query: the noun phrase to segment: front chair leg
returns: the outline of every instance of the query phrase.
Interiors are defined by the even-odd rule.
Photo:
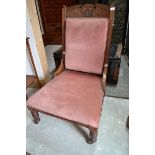
[[[38,111],[34,110],[32,110],[31,113],[33,117],[35,125],[36,124],[38,124],[40,120]]]
[[[90,135],[89,133],[89,138],[87,142],[89,144],[95,143],[97,141],[97,137],[98,131],[97,133],[97,128],[95,128],[89,127]]]

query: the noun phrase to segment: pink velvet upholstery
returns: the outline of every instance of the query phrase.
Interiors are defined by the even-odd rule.
[[[66,37],[66,41],[65,46],[66,44],[65,66],[66,68],[72,70],[81,71],[90,73],[101,74],[102,72],[103,65],[104,59],[104,55],[106,44],[107,37],[108,23],[108,19],[106,18],[67,18],[66,21],[66,34],[65,32]]]
[[[97,128],[99,123],[100,114],[102,105],[103,93],[101,86],[101,79],[100,77],[96,75],[92,75],[87,73],[83,73],[79,72],[66,70],[52,80],[31,97],[29,99],[27,103],[28,106],[47,113],[69,120],[85,124]]]

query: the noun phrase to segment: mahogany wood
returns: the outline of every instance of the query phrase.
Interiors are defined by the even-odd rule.
[[[93,127],[87,124],[82,123],[74,121],[69,120],[61,117],[50,114],[44,111],[39,109],[34,109],[33,107],[29,107],[27,108],[31,111],[36,111],[50,116],[54,116],[54,117],[68,121],[69,121],[76,124],[86,127],[89,129],[89,128],[93,128]]]
[[[107,43],[105,53],[104,62],[103,69],[102,84],[103,91],[105,92],[106,82],[107,73],[108,69],[108,59],[110,50],[112,35],[112,28],[114,23],[114,19],[115,7],[113,6],[110,7],[109,21],[108,30],[107,39]]]
[[[33,117],[35,125],[36,124],[38,124],[40,120],[38,111],[34,110],[31,110],[31,113]]]
[[[69,7],[63,6],[62,13],[62,29],[63,47],[63,51],[65,51],[65,19],[68,17],[76,18],[77,17],[89,17],[93,18],[94,17],[109,18],[108,30],[106,47],[104,61],[103,67],[102,84],[103,91],[105,91],[106,83],[106,79],[108,68],[108,59],[111,43],[112,29],[114,22],[114,16],[115,8],[114,6],[110,6],[102,4],[87,4],[83,5],[76,5]],[[64,55],[63,57],[63,62],[65,62]],[[65,69],[65,64],[64,67]]]
[[[84,5],[76,5],[69,7],[67,7],[66,16],[67,17],[73,17],[71,18],[76,17],[74,18],[79,17],[101,17],[108,18],[109,16],[110,7],[106,5],[100,4],[86,4]]]
[[[28,107],[28,108],[31,112],[32,116],[34,120],[34,123],[37,124],[38,124],[40,120],[39,116],[39,112],[43,113],[44,114],[58,118],[64,120],[71,122],[74,124],[82,126],[88,128],[89,132],[89,136],[87,137],[86,141],[88,144],[92,144],[92,143],[96,142],[97,138],[97,130],[99,130],[89,125],[74,121],[73,121],[60,117],[50,114],[38,109],[33,109],[35,108]]]
[[[129,117],[128,115],[126,123],[126,126],[129,130]]]
[[[108,33],[107,41],[106,46],[105,56],[104,60],[103,75],[102,83],[103,87],[103,91],[105,91],[106,79],[108,64],[108,56],[110,49],[111,39],[112,31],[112,27],[114,20],[114,9],[113,5],[112,7],[102,4],[97,4],[95,5],[91,4],[87,4],[85,5],[77,5],[69,7],[63,6],[62,13],[62,32],[63,50],[62,52],[66,51],[65,50],[65,26],[66,18],[69,17],[75,18],[76,17],[89,17],[93,18],[94,17],[109,18]],[[88,143],[89,144],[96,142],[97,138],[97,130],[99,129],[90,126],[86,124],[82,124],[79,122],[72,121],[68,120],[69,121],[83,126],[88,128],[90,132],[89,134]],[[44,113],[48,115],[51,115],[55,117],[58,117],[38,109],[32,109],[30,108],[35,121],[38,123],[39,117],[38,112],[40,112]],[[61,64],[57,71],[56,70],[55,76],[61,73],[65,68],[64,62],[65,60],[64,53],[61,62]],[[68,119],[60,118],[62,119],[66,120]]]
[[[89,144],[95,143],[97,140],[97,136],[98,132],[96,128],[92,128],[90,127],[89,129],[90,133],[89,138],[87,142]]]

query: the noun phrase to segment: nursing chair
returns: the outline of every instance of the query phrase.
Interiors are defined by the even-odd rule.
[[[36,93],[28,99],[27,104],[28,109],[30,110],[36,124],[40,121],[39,112],[57,117],[63,119],[70,121],[77,124],[88,128],[90,132],[89,137],[87,141],[90,144],[96,142],[97,138],[97,132],[99,124],[103,101],[105,93],[106,79],[108,64],[108,55],[110,48],[112,32],[112,28],[114,21],[114,15],[115,7],[101,4],[88,4],[84,5],[77,5],[69,7],[63,6],[62,13],[62,34],[63,52],[63,56],[61,60],[61,64],[57,71],[54,74],[54,78],[44,86]]]

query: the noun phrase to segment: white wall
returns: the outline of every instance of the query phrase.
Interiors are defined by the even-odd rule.
[[[39,78],[39,79],[43,79],[44,77],[40,61],[37,50],[34,37],[30,21],[28,11],[26,8],[26,37],[29,37],[30,38],[29,41],[32,53],[32,54],[36,68]],[[30,59],[28,55],[28,53],[27,51],[26,58],[26,74],[29,75],[33,75],[34,73],[32,69],[32,67]]]
[[[31,60],[28,53],[28,50],[26,50],[26,75],[34,75],[34,71],[30,60]]]

